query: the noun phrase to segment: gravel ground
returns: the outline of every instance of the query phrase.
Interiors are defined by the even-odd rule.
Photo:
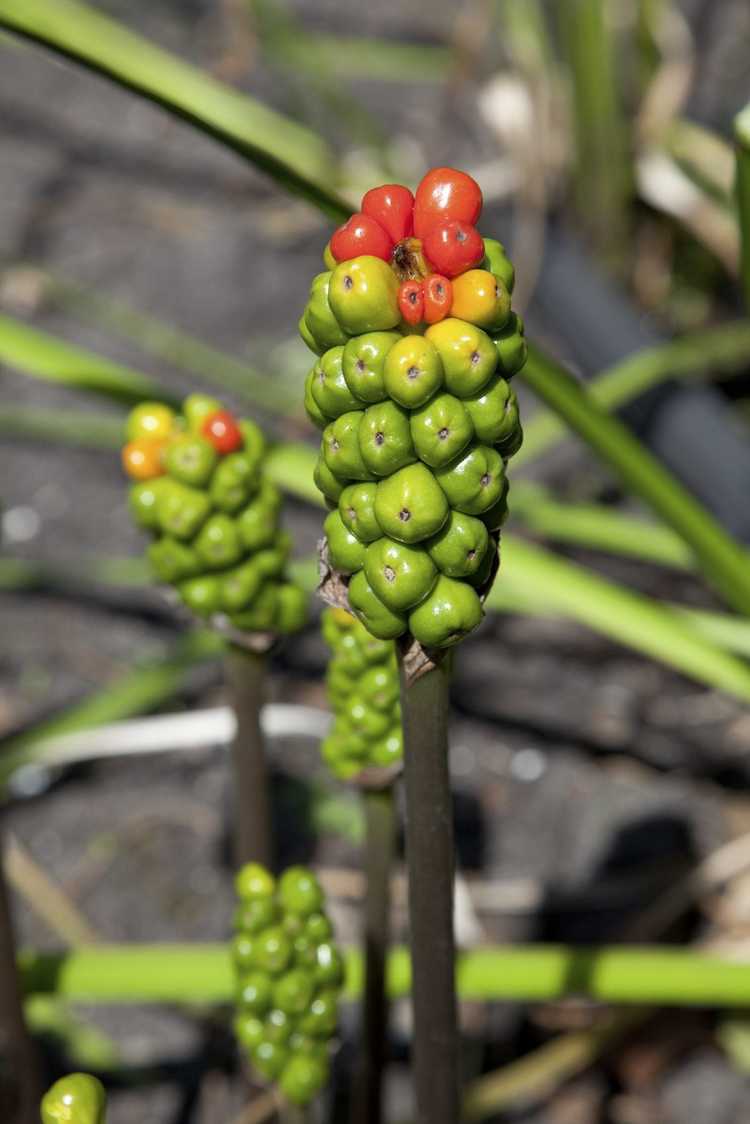
[[[750,805],[746,799],[750,722],[740,706],[570,624],[506,616],[486,623],[457,662],[452,760],[460,864],[467,878],[499,884],[497,904],[479,915],[488,940],[626,940],[673,881],[727,840],[750,829]],[[297,373],[302,351],[288,341],[328,229],[309,208],[279,195],[240,161],[157,110],[34,49],[0,42],[0,307],[60,336],[151,372],[179,393],[201,383],[76,310],[43,298],[30,270],[41,270],[148,312],[263,368]],[[225,753],[208,746],[191,754],[102,763],[66,772],[41,796],[11,804],[5,824],[75,903],[104,941],[222,940],[232,907],[227,834],[229,795]],[[0,653],[0,731],[19,728],[100,687],[140,658],[165,655],[177,638],[176,626],[139,597],[137,613],[90,596],[4,594],[0,600],[4,644]],[[747,1119],[748,1085],[717,1047],[711,1014],[648,1024],[617,1056],[518,1117],[537,1124],[728,1123]],[[127,516],[119,467],[108,455],[6,441],[0,448],[1,499],[16,535],[10,554],[52,561],[138,553],[142,545]],[[110,1124],[230,1121],[244,1097],[223,1023],[136,1007],[79,1012],[115,1039],[127,1066],[156,1063],[147,1083],[113,1089]],[[413,162],[482,163],[494,144],[475,115],[475,86],[466,82],[436,108],[434,87],[405,77],[395,84],[353,83],[381,128],[395,135]],[[306,859],[331,868],[358,865],[358,843],[327,826],[316,837],[311,829],[311,784],[348,796],[324,777],[313,743],[288,741],[273,746],[274,796],[285,827],[277,845],[284,861]],[[122,1],[98,4],[168,47],[206,66],[228,66],[228,30],[217,3],[198,0],[133,6]],[[688,5],[695,27],[708,26],[693,106],[699,118],[724,124],[747,79],[746,57],[731,40],[750,34],[745,4],[726,2],[727,20],[710,19],[710,5]],[[563,1005],[528,1012],[513,1007],[467,1012],[467,1073],[501,1064],[561,1030],[585,1024],[587,1012]],[[308,0],[293,6],[313,29],[438,41],[451,32],[454,5],[431,4],[429,25],[396,1],[344,10],[338,0]],[[322,704],[323,647],[313,628],[274,660],[273,697]],[[321,104],[302,105],[299,82],[256,60],[239,77],[260,98],[321,125]],[[613,577],[651,593],[709,603],[694,581],[591,555],[585,559]],[[0,391],[7,402],[86,409],[86,400],[0,369]],[[404,1046],[408,1012],[398,1009],[389,1102],[392,1121],[407,1119],[410,1108]],[[572,490],[591,477],[591,462],[574,448],[542,467],[550,480]],[[53,948],[60,939],[19,895],[16,914],[22,941]],[[298,503],[287,514],[301,556],[313,549],[320,517]],[[710,930],[706,916],[695,912],[666,933],[642,931],[638,939],[698,937]],[[348,1015],[332,1119],[342,1119],[354,1015]],[[219,674],[196,679],[185,701],[208,705],[223,698]],[[356,939],[356,912],[343,901],[334,907],[341,939]],[[345,124],[325,119],[333,143],[345,144]],[[525,886],[525,906],[508,888]]]

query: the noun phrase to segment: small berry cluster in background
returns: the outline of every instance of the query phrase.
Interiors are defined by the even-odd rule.
[[[353,612],[376,638],[391,639],[409,632],[425,647],[451,646],[476,627],[483,616],[481,598],[496,569],[498,531],[507,513],[506,463],[523,442],[517,400],[508,380],[522,367],[527,355],[522,322],[510,309],[515,272],[500,242],[481,238],[475,227],[482,205],[481,190],[471,177],[455,169],[437,168],[426,174],[414,195],[401,185],[386,185],[366,192],[360,211],[334,233],[324,255],[330,270],[315,277],[300,325],[301,336],[319,357],[305,380],[305,405],[309,417],[323,432],[315,479],[331,510],[325,525],[330,565],[348,580],[348,601]]]
[[[284,577],[291,541],[279,530],[280,493],[262,474],[266,444],[261,429],[249,419],[238,420],[215,399],[196,393],[185,399],[181,417],[164,404],[144,402],[132,411],[127,422],[127,441],[122,454],[124,469],[133,480],[128,503],[135,522],[155,537],[146,554],[157,578],[175,587],[186,606],[199,617],[224,613],[234,627],[245,632],[295,632],[306,622],[307,602],[304,592]]]
[[[403,753],[398,672],[394,642],[375,639],[357,619],[343,609],[330,607],[323,614],[323,635],[332,651],[327,673],[327,692],[334,715],[334,726],[320,746],[323,758],[336,776],[342,779],[349,779],[369,768],[388,768],[400,764]]]
[[[234,1024],[236,1037],[246,1052],[254,1071],[265,1081],[275,1081],[287,1100],[300,1105],[308,1103],[327,1082],[330,1046],[338,1025],[338,999],[343,980],[343,960],[332,938],[332,927],[326,913],[323,892],[314,875],[304,867],[289,867],[277,881],[261,864],[249,863],[238,872],[235,885],[240,902],[236,914],[232,953],[237,976],[237,1012]]]

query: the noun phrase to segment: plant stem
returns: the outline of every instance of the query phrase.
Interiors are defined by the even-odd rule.
[[[260,712],[263,702],[266,667],[266,656],[231,644],[228,649],[226,659],[226,673],[231,692],[237,727],[232,747],[234,814],[234,863],[237,868],[250,861],[258,862],[271,869],[273,862],[269,782],[264,742],[260,724]]]
[[[0,1056],[3,1062],[0,1089],[3,1108],[3,1118],[16,1124],[35,1124],[38,1120],[38,1104],[41,1092],[36,1051],[28,1032],[24,1017],[21,986],[17,964],[10,899],[2,862],[0,860]],[[0,837],[0,857],[2,854],[2,841]]]
[[[366,824],[365,861],[366,896],[364,906],[364,945],[365,967],[362,1043],[352,1114],[352,1124],[380,1124],[382,1117],[382,1081],[388,1053],[388,1003],[386,991],[386,969],[389,943],[390,887],[396,828],[396,814],[393,786],[380,790],[368,789],[362,794]]]
[[[412,952],[412,1000],[414,1021],[413,1066],[418,1124],[454,1124],[459,1118],[459,1049],[455,987],[455,950],[453,925],[454,851],[452,806],[448,762],[449,659],[444,660],[409,684],[402,653],[399,656],[404,737],[404,765],[406,796],[406,849],[409,879],[410,944]]]

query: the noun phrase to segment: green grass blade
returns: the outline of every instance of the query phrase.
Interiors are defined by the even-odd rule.
[[[0,411],[0,437],[12,440],[29,440],[49,444],[55,444],[102,451],[119,449],[124,439],[124,418],[100,413],[90,413],[79,410],[56,410],[25,406],[1,406]]]
[[[462,953],[457,959],[456,980],[458,994],[465,1000],[481,1002],[517,1001],[540,1002],[578,995],[597,1002],[642,1005],[745,1007],[750,1004],[750,968],[747,964],[692,950],[657,947],[582,947],[542,944],[521,946],[491,946]],[[235,981],[229,944],[92,945],[61,952],[22,951],[18,958],[25,994],[54,994],[71,1002],[227,1004],[234,998]],[[401,946],[391,950],[388,965],[388,989],[392,998],[408,996],[412,984],[409,952]],[[361,996],[364,966],[360,950],[346,949],[344,998],[351,1001]]]
[[[695,568],[693,555],[682,539],[669,528],[599,504],[563,503],[556,500],[542,487],[522,481],[515,481],[510,493],[511,518],[529,530],[558,542],[568,543],[679,569]]]
[[[26,374],[73,389],[86,391],[130,404],[147,399],[154,399],[176,404],[177,398],[149,376],[77,347],[5,315],[0,314],[0,363]]]
[[[685,616],[653,600],[606,580],[579,566],[515,536],[504,534],[502,540],[502,564],[498,578],[486,601],[487,608],[507,611],[518,592],[521,609],[537,606],[544,612],[559,612],[614,640],[661,662],[699,681],[727,692],[745,701],[750,700],[750,667],[710,641],[707,635],[699,633]]]
[[[608,414],[570,374],[566,369],[532,346],[522,377],[531,389],[569,425],[615,473],[628,490],[641,497],[691,548],[704,574],[732,607],[745,614],[750,614],[750,560],[748,554],[728,536],[713,518],[640,443],[617,419]]]
[[[611,412],[667,379],[698,375],[708,370],[717,375],[738,373],[745,369],[750,361],[750,323],[739,321],[687,335],[671,342],[641,350],[600,373],[587,384],[590,395],[601,406]],[[524,444],[512,461],[515,469],[548,451],[569,435],[569,430],[559,416],[541,408],[524,425]]]
[[[740,267],[741,279],[746,305],[750,310],[750,103],[735,117],[736,171],[736,189],[741,244]]]
[[[289,190],[307,199],[331,218],[341,222],[351,210],[331,189],[329,185],[336,177],[336,163],[326,143],[314,133],[167,52],[93,8],[76,0],[0,0],[0,27],[18,33],[101,74],[169,110],[239,153]]]

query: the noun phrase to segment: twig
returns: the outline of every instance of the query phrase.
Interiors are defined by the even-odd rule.
[[[273,861],[271,830],[270,796],[264,742],[260,722],[266,666],[266,656],[230,644],[226,658],[226,672],[231,691],[236,719],[236,734],[232,746],[234,814],[234,858],[236,867],[248,861],[257,861],[270,868]]]
[[[8,882],[24,897],[31,909],[43,919],[52,931],[66,943],[72,946],[95,943],[100,939],[99,935],[71,900],[47,874],[14,835],[9,833],[5,842],[3,862]]]

